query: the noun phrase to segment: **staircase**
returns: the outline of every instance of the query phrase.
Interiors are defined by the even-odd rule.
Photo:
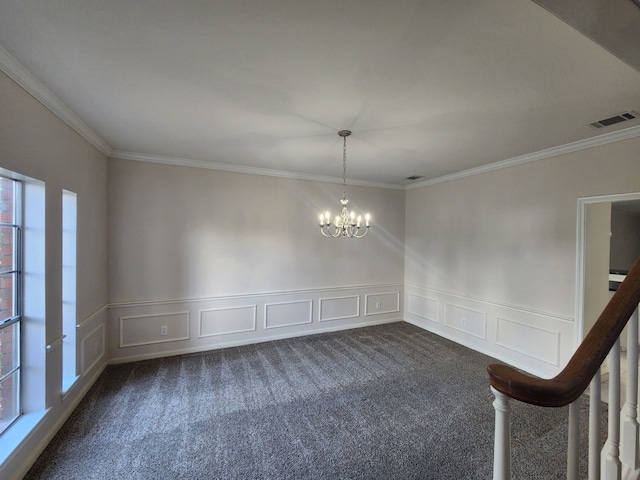
[[[510,417],[510,402],[514,400],[546,408],[569,407],[567,456],[567,480],[578,480],[579,437],[578,422],[578,399],[589,387],[590,391],[589,432],[589,480],[613,480],[640,479],[640,429],[638,419],[638,306],[640,302],[640,259],[638,259],[617,291],[562,372],[552,379],[541,379],[529,376],[509,366],[495,364],[488,367],[491,389],[495,397],[494,403],[495,413],[494,480],[511,480]],[[605,445],[601,448],[600,418],[601,414],[601,389],[600,368],[609,356],[608,407],[608,430]],[[620,334],[629,323],[627,352],[626,393],[621,407],[620,382]]]

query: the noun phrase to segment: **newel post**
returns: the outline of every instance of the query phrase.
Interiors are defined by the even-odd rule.
[[[510,413],[511,409],[509,397],[491,387],[491,390],[495,397],[493,404],[495,411],[495,427],[494,450],[494,467],[493,480],[511,480],[511,456],[510,421]]]

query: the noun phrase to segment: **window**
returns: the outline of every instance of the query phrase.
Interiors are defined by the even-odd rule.
[[[22,414],[20,393],[21,391],[20,344],[22,304],[21,291],[21,265],[22,257],[20,191],[21,184],[14,180],[0,176],[0,434]]]
[[[64,337],[63,346],[63,380],[62,391],[66,393],[77,380],[76,329],[76,277],[77,197],[75,193],[64,190],[62,197],[62,242],[63,246],[62,263],[62,279],[63,333]]]

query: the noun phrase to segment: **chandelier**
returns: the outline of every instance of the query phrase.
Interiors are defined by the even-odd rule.
[[[329,211],[320,214],[320,228],[321,232],[325,237],[342,238],[362,238],[368,233],[370,226],[370,216],[367,212],[364,219],[364,225],[362,225],[362,216],[357,214],[353,211],[349,211],[347,206],[349,202],[346,197],[346,141],[348,136],[351,135],[351,131],[347,130],[338,131],[339,136],[343,137],[343,196],[340,202],[342,206],[340,214],[336,216],[333,223],[331,221],[331,215]]]

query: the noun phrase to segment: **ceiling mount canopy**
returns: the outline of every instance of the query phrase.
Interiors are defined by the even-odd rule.
[[[320,225],[321,232],[325,237],[342,238],[361,238],[368,233],[370,226],[370,216],[368,212],[365,216],[364,225],[362,225],[362,216],[353,211],[349,211],[347,206],[349,201],[346,197],[346,145],[347,137],[353,133],[349,130],[342,130],[337,133],[343,138],[343,196],[340,201],[341,205],[341,210],[340,214],[336,216],[333,223],[331,221],[331,215],[329,211],[320,214]]]

